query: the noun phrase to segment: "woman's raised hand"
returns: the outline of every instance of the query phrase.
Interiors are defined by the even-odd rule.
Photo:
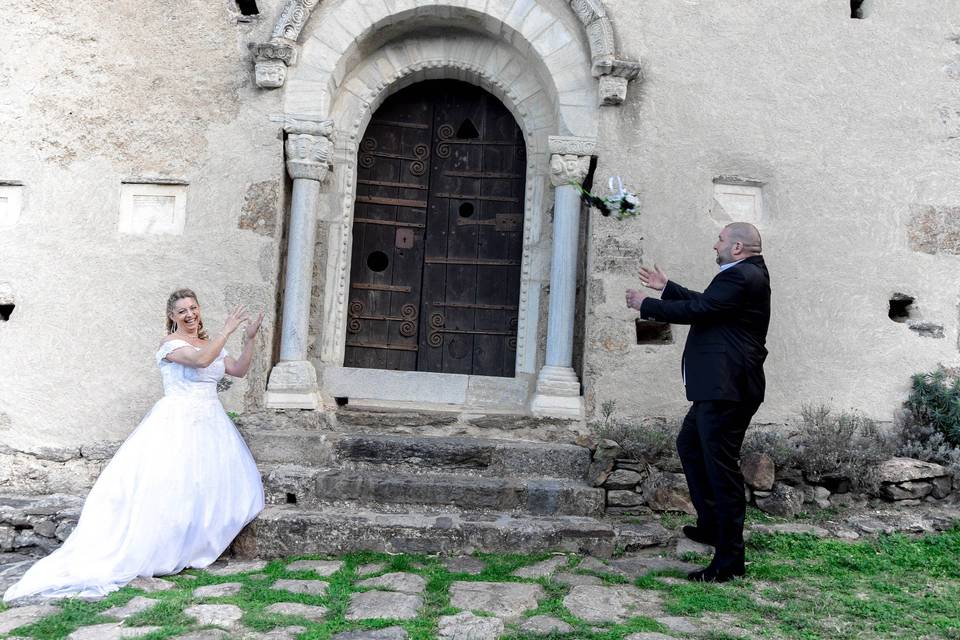
[[[254,338],[261,325],[264,314],[263,314],[262,310],[255,319],[248,321],[244,331],[244,341]]]
[[[640,267],[639,278],[642,285],[653,290],[663,290],[669,280],[667,276],[655,263],[653,270],[647,268],[643,266]]]
[[[229,336],[231,334],[244,322],[250,320],[247,315],[245,305],[238,305],[230,314],[227,318],[224,324],[224,332],[225,336]]]

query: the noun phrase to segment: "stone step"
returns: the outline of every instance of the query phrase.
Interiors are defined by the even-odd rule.
[[[488,438],[367,434],[350,434],[341,436],[333,446],[335,458],[340,465],[361,469],[382,466],[423,471],[452,472],[497,477],[529,477],[585,479],[592,457],[588,449],[573,444],[552,444],[536,442],[501,440]]]
[[[478,552],[501,552],[528,553],[553,550],[588,553],[606,558],[613,553],[617,540],[617,532],[612,525],[591,518],[578,516],[530,517],[483,513],[435,513],[410,510],[403,513],[384,513],[359,508],[327,507],[304,509],[297,505],[273,505],[266,508],[234,541],[232,549],[235,555],[246,558],[271,558],[307,554],[339,554],[365,550],[395,553],[456,554]]]
[[[604,512],[605,491],[572,479],[495,477],[437,473],[399,473],[393,470],[374,470],[328,469],[290,465],[262,467],[268,504],[294,503],[301,507],[331,505],[349,501],[362,505],[426,505],[464,510],[490,510],[506,512],[521,512],[533,515],[565,515],[598,516]]]

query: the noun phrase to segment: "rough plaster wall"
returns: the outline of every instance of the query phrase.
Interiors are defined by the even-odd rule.
[[[237,382],[222,396],[228,409],[238,410],[263,387],[272,335],[279,227],[283,206],[283,173],[281,130],[268,116],[280,112],[278,93],[258,90],[252,83],[252,60],[246,44],[268,39],[280,0],[260,0],[263,20],[238,24],[233,1],[147,3],[126,1],[75,6],[36,0],[22,3],[0,23],[0,42],[18,42],[21,55],[3,55],[0,71],[0,140],[4,140],[0,179],[24,182],[24,206],[18,225],[0,230],[0,286],[8,286],[16,300],[15,314],[0,329],[0,446],[36,452],[123,439],[162,392],[153,354],[163,334],[163,309],[166,297],[175,287],[190,286],[198,292],[208,328],[217,330],[230,307],[240,301],[268,312],[249,383]],[[178,179],[188,182],[186,230],[182,236],[120,236],[117,231],[120,181],[144,177]],[[227,347],[238,354],[240,340],[235,336]]]
[[[957,363],[957,285],[960,263],[956,255],[920,253],[909,248],[909,223],[917,206],[954,207],[960,205],[960,1],[889,0],[875,3],[866,20],[851,20],[845,0],[812,0],[803,3],[727,2],[720,0],[607,0],[623,50],[644,60],[645,81],[631,87],[627,103],[620,110],[604,108],[597,181],[602,186],[609,174],[620,174],[641,193],[643,214],[639,222],[618,223],[599,218],[594,225],[586,388],[591,407],[614,398],[622,415],[678,415],[686,410],[678,368],[686,330],[674,327],[674,345],[636,346],[631,312],[624,308],[623,289],[636,284],[634,259],[608,270],[609,255],[642,250],[645,262],[658,262],[674,280],[701,291],[715,273],[711,247],[722,224],[713,218],[712,178],[732,174],[762,180],[768,207],[762,229],[772,280],[774,310],[768,342],[768,396],[757,420],[778,421],[794,416],[802,402],[820,400],[886,420],[906,393],[909,374],[943,363]],[[924,338],[887,318],[887,301],[894,291],[915,296],[922,319],[944,325],[945,339]]]

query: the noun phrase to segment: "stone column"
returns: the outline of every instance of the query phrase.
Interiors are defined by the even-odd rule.
[[[317,201],[321,183],[327,174],[332,147],[331,136],[333,128],[332,121],[314,121],[286,118],[283,125],[287,135],[285,144],[286,168],[293,181],[293,186],[288,239],[281,329],[280,360],[273,368],[270,374],[265,401],[267,408],[283,408],[318,409],[321,405],[316,370],[307,357],[309,321],[315,241]]]
[[[577,270],[578,258],[577,254],[581,200],[576,185],[580,185],[588,173],[594,141],[579,138],[551,137],[549,143],[551,154],[550,164],[552,184],[555,188],[552,255],[551,262],[546,354],[545,364],[539,372],[536,393],[530,407],[534,415],[581,418],[584,414],[583,400],[580,393],[580,383],[572,364]]]

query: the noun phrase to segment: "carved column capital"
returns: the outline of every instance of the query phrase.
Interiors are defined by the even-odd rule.
[[[285,143],[286,167],[291,178],[321,181],[325,178],[328,171],[332,148],[333,120],[320,121],[302,120],[287,116],[284,121],[284,129],[287,133],[287,138]]]
[[[589,170],[590,162],[590,156],[583,156],[568,154],[564,155],[558,154],[552,154],[550,161],[550,172],[551,184],[555,187],[561,187],[572,183],[581,184],[585,178]]]
[[[295,59],[296,50],[294,44],[276,38],[267,43],[252,44],[250,48],[254,54],[255,66],[255,78],[257,86],[261,88],[278,88],[284,84],[287,68]]]

